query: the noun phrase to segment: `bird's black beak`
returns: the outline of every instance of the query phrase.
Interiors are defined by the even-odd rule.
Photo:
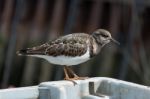
[[[112,37],[110,40],[115,43],[119,45],[120,45],[120,43],[114,39]]]

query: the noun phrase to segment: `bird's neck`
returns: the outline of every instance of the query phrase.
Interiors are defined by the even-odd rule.
[[[92,41],[91,39],[91,45],[92,49],[91,52],[92,50],[91,54],[92,52],[92,57],[96,55],[100,52],[102,47],[104,46],[98,43],[97,42],[95,39],[96,38],[91,37]]]

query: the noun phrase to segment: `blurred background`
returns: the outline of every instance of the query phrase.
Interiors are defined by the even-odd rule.
[[[76,73],[81,76],[98,77],[110,77],[132,82],[146,85],[150,85],[150,26],[150,0],[0,0],[0,88],[17,87],[23,86],[36,85],[40,83],[40,82],[62,80],[64,76],[63,71],[63,67],[55,65],[49,64],[46,60],[37,58],[18,56],[16,55],[16,51],[20,49],[34,46],[42,44],[48,41],[56,38],[62,35],[78,32],[84,32],[90,34],[97,29],[101,28],[109,30],[114,38],[120,42],[119,46],[115,44],[111,43],[104,47],[99,55],[87,62],[77,66],[73,67]]]

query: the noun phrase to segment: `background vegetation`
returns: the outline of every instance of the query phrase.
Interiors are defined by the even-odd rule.
[[[106,46],[98,56],[91,60],[85,63],[78,66],[73,67],[76,72],[81,76],[98,77],[110,77],[124,80],[146,85],[150,85],[150,48],[149,44],[150,40],[150,0],[0,0],[0,88],[17,87],[21,86],[36,85],[44,81],[63,80],[63,68],[60,66],[53,65],[42,59],[35,58],[29,57],[21,57],[16,55],[16,51],[23,48],[30,47],[45,43],[45,42],[58,37],[64,35],[76,32],[83,32],[91,34],[95,29],[102,28],[109,30],[114,38],[118,40],[121,44],[119,46],[112,43]]]

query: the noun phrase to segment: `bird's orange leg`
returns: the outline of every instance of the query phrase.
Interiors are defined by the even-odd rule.
[[[66,67],[64,67],[65,79],[64,77],[65,81],[67,79],[69,79],[69,77]]]
[[[64,80],[67,80],[73,82],[75,86],[77,84],[73,79],[69,77],[68,72],[69,72],[66,65],[65,67],[64,65],[64,70],[65,76]],[[72,76],[72,75],[71,74],[71,76]]]
[[[83,80],[89,78],[87,77],[80,77],[77,75],[75,73],[71,68],[72,67],[66,66],[65,65],[66,71],[64,72],[69,71],[67,72],[71,75],[68,76],[69,80]],[[65,75],[66,75],[67,74],[65,74]]]

